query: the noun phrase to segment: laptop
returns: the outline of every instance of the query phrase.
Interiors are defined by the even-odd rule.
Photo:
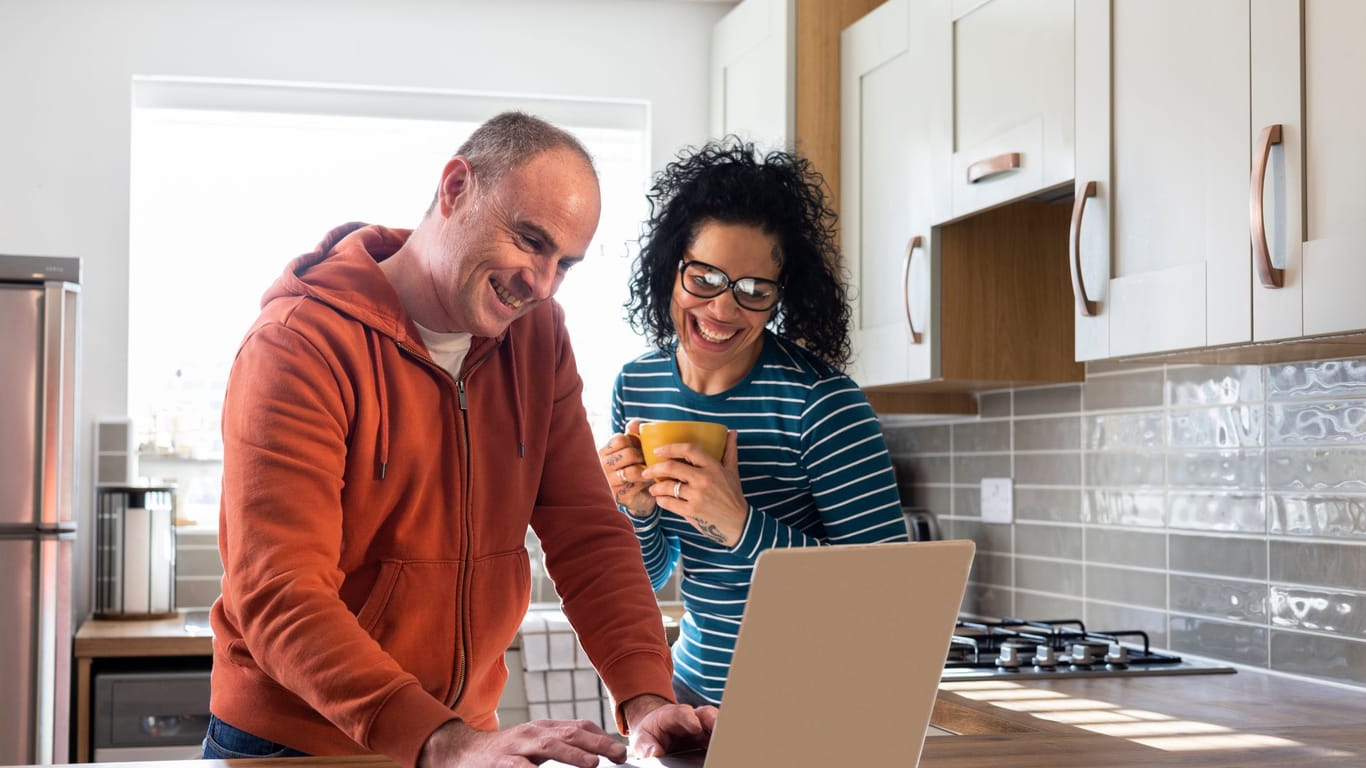
[[[971,540],[953,540],[812,548],[775,549],[764,552],[757,563],[716,728],[707,751],[631,761],[620,765],[641,768],[729,768],[885,765],[913,767],[918,765],[975,548]]]

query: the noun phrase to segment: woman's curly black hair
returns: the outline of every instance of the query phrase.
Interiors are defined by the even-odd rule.
[[[768,325],[777,335],[797,343],[836,369],[843,370],[851,355],[849,328],[851,313],[836,244],[837,215],[827,202],[829,194],[825,181],[804,156],[775,150],[761,155],[752,144],[731,135],[698,148],[686,148],[656,176],[648,196],[651,217],[645,222],[625,308],[630,325],[660,351],[670,351],[678,339],[669,308],[677,269],[704,222],[752,225],[775,237],[783,258],[779,278],[782,296]]]

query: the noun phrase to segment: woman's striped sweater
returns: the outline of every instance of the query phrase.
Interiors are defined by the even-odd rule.
[[[762,353],[745,380],[718,395],[700,395],[683,385],[673,354],[653,351],[627,364],[617,378],[612,406],[613,430],[620,434],[631,420],[698,420],[722,422],[738,433],[739,476],[750,507],[741,538],[732,549],[717,545],[678,516],[658,508],[646,518],[631,517],[654,588],[659,589],[681,562],[685,614],[673,653],[676,677],[714,703],[721,699],[756,559],[768,548],[905,541],[907,532],[891,464],[875,414],[854,381],[795,345],[766,332]]]

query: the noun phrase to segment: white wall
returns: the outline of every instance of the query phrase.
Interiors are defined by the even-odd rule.
[[[134,75],[254,79],[646,100],[651,104],[653,165],[660,168],[679,146],[706,139],[709,31],[732,4],[681,0],[103,0],[0,0],[0,199],[0,253],[82,256],[83,265],[82,506],[83,531],[89,531],[92,491],[89,448],[94,417],[123,414],[127,407],[129,162],[131,79]],[[89,610],[86,557],[78,570],[77,617]],[[223,226],[251,226],[223,210]],[[184,290],[209,290],[209,286],[188,284]],[[185,243],[187,258],[193,258],[194,242]],[[167,318],[169,322],[192,323],[194,318]]]

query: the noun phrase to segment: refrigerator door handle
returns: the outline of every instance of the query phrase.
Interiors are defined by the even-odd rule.
[[[43,384],[41,409],[42,419],[42,506],[39,524],[45,527],[75,525],[73,486],[76,428],[75,424],[77,315],[79,286],[71,282],[46,282],[44,299],[45,315],[43,349]]]

